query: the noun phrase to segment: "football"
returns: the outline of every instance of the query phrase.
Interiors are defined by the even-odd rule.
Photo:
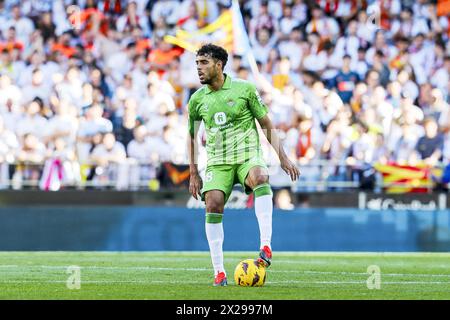
[[[242,261],[236,266],[234,274],[234,279],[236,284],[240,286],[248,286],[259,287],[264,285],[266,278],[266,271],[264,266],[254,259],[247,259]]]

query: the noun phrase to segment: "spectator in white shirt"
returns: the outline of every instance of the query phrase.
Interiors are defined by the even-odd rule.
[[[57,103],[54,107],[55,111],[55,115],[48,120],[47,125],[46,132],[46,136],[45,140],[49,143],[54,143],[58,139],[62,139],[65,145],[69,148],[73,148],[75,147],[77,131],[78,127],[78,120],[76,117],[77,112],[77,108],[66,101],[62,100],[56,100]]]
[[[82,88],[83,84],[81,78],[80,70],[76,67],[71,67],[66,72],[64,81],[57,85],[56,84],[55,90],[58,94],[58,96],[61,100],[65,100],[71,104],[75,105],[79,108],[83,107],[83,90]]]
[[[397,48],[396,50],[395,46],[389,44],[386,40],[386,36],[382,30],[380,30],[376,32],[374,43],[367,51],[366,56],[366,60],[369,65],[373,64],[374,57],[377,51],[381,51],[383,54],[389,61],[393,59],[397,53]]]
[[[22,89],[23,94],[22,99],[23,103],[27,103],[37,97],[43,100],[46,105],[49,100],[51,89],[47,81],[44,81],[44,75],[41,69],[36,69],[32,71],[31,84],[24,87]]]
[[[134,188],[138,186],[140,181],[147,181],[152,178],[154,178],[155,173],[152,166],[148,166],[152,159],[152,150],[148,136],[147,138],[148,133],[146,128],[144,125],[140,125],[133,130],[134,139],[128,144],[127,149],[127,154],[129,158],[129,179],[131,187]],[[155,161],[157,160],[155,157]]]
[[[90,161],[95,167],[95,174],[93,178],[94,185],[100,186],[114,182],[117,189],[123,189],[127,187],[127,178],[126,151],[122,143],[117,142],[113,133],[107,133],[103,136],[102,143],[94,148],[90,156]]]
[[[164,0],[160,1],[156,1],[152,9],[151,14],[151,19],[154,24],[160,18],[162,18],[170,24],[175,25],[178,19],[180,11],[179,12],[180,5],[179,1],[173,0]]]
[[[260,14],[261,10],[261,6],[266,6],[268,11],[274,18],[279,19],[282,17],[282,4],[280,1],[276,0],[248,0],[250,1],[245,1],[244,6],[247,10],[249,10],[252,17],[254,17]]]
[[[306,1],[302,0],[295,0],[293,1],[293,5],[292,12],[293,16],[298,22],[301,25],[305,24],[307,20],[308,8]]]
[[[363,10],[362,10],[358,12],[357,19],[357,35],[361,42],[362,47],[363,46],[367,46],[371,43],[373,42],[375,33],[378,27],[378,26],[374,25],[369,19],[367,12]]]
[[[312,10],[312,17],[311,21],[307,24],[306,28],[306,32],[308,33],[316,32],[320,35],[321,39],[328,39],[334,41],[339,34],[339,26],[335,19],[330,17],[325,16],[323,10],[319,5],[315,5]]]
[[[126,153],[125,148],[122,143],[116,141],[115,137],[113,133],[106,133],[103,137],[102,144],[95,147],[91,154],[90,158],[93,164],[103,167],[107,167],[109,164],[114,163],[119,164],[124,162],[126,158]]]
[[[159,108],[161,104],[167,105],[168,111],[175,111],[175,104],[173,99],[168,93],[158,91],[158,86],[154,84],[149,83],[147,87],[147,94],[145,98],[139,103],[138,110],[137,114],[144,119],[144,121],[154,120],[152,119],[160,112]]]
[[[103,107],[99,104],[94,104],[86,110],[86,114],[80,121],[77,137],[77,150],[78,158],[81,164],[85,164],[89,157],[89,153],[92,145],[94,136],[100,133],[105,133],[112,132],[113,128],[111,121],[107,119],[102,116],[104,111]]]
[[[22,139],[22,144],[16,154],[16,159],[20,162],[35,164],[43,164],[44,161],[47,154],[47,150],[44,144],[40,142],[39,138],[31,133],[26,133]],[[34,166],[33,174],[39,174],[39,168]]]
[[[357,35],[358,27],[358,23],[354,20],[350,20],[347,26],[346,33],[344,37],[340,37],[337,41],[335,50],[338,55],[342,57],[347,54],[350,55],[353,61],[357,61],[358,50],[360,46],[360,40]]]
[[[409,49],[410,57],[409,61],[414,70],[416,81],[419,85],[425,83],[427,80],[427,72],[429,68],[429,64],[433,62],[433,47],[429,46],[426,40],[425,35],[421,33],[415,36],[412,44]]]
[[[279,44],[278,48],[282,57],[289,57],[293,70],[297,70],[299,68],[303,53],[301,41],[302,41],[302,36],[300,28],[296,27],[297,28],[293,28],[289,35],[289,39],[283,41]]]
[[[148,131],[145,125],[141,125],[134,128],[133,133],[134,139],[130,141],[127,147],[127,153],[129,157],[134,159],[140,162],[145,163],[149,161],[151,152],[150,153],[150,148],[149,141],[147,138]]]
[[[28,41],[29,37],[35,29],[34,25],[31,19],[25,16],[22,16],[21,9],[20,5],[19,4],[12,6],[11,13],[12,17],[5,25],[1,26],[4,32],[11,27],[14,27],[16,31],[17,39],[25,45]]]
[[[126,48],[121,51],[117,52],[106,58],[106,62],[107,74],[109,74],[115,82],[116,84],[120,83],[126,73],[127,75],[131,69],[133,65],[133,59],[136,53],[136,43],[132,42],[127,45]]]
[[[141,14],[136,10],[138,6],[136,1],[130,1],[127,5],[126,11],[117,21],[117,30],[120,32],[129,32],[135,28],[139,28],[143,30],[144,36],[149,37],[151,33],[147,18],[145,15]]]
[[[36,138],[42,139],[45,135],[48,123],[46,119],[40,115],[40,112],[42,107],[42,103],[39,99],[35,99],[27,104],[25,108],[25,113],[20,119],[16,127],[16,134],[21,137],[29,133],[33,134]]]
[[[413,12],[410,8],[406,8],[401,11],[399,19],[394,21],[392,24],[391,31],[394,37],[400,36],[407,37],[413,37],[420,33],[426,34],[429,32],[429,28],[425,19],[419,17],[413,18]]]
[[[443,66],[434,72],[430,80],[431,84],[438,88],[443,92],[444,96],[444,97],[448,99],[450,84],[449,86],[450,80],[449,76],[450,74],[450,56],[448,55],[444,58],[444,62]]]
[[[5,113],[7,108],[6,105],[8,103],[18,106],[22,101],[22,91],[16,86],[12,83],[10,77],[5,74],[0,76],[0,114]]]
[[[289,36],[293,29],[299,25],[298,21],[293,17],[292,10],[292,5],[285,5],[284,9],[283,10],[283,16],[280,21],[280,35],[279,40],[284,40],[289,38]]]
[[[249,36],[258,38],[258,34],[262,29],[266,29],[272,35],[276,37],[279,31],[279,27],[278,20],[273,16],[271,11],[269,11],[268,1],[263,0],[260,6],[259,13],[253,16],[249,24]]]

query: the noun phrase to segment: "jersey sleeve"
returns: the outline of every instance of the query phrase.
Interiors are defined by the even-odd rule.
[[[192,96],[188,104],[188,129],[191,137],[194,137],[195,133],[195,122],[201,120],[200,116],[199,116],[197,108],[197,104],[194,96]]]
[[[264,117],[268,112],[268,110],[267,106],[263,103],[262,99],[254,85],[250,85],[248,89],[249,91],[249,108],[253,115],[256,119],[260,119]]]

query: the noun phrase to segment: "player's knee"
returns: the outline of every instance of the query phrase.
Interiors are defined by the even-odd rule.
[[[218,199],[211,198],[213,199],[208,199],[208,201],[206,201],[206,211],[212,213],[223,213],[224,209],[224,205],[222,200]]]
[[[255,188],[257,186],[268,184],[269,180],[268,176],[263,174],[258,174],[260,175],[256,175],[253,180]]]

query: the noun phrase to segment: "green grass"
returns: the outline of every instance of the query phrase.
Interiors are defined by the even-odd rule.
[[[450,253],[442,253],[399,254],[393,253],[309,253],[275,252],[273,265],[267,272],[267,280],[265,286],[258,288],[235,286],[233,278],[234,267],[239,261],[256,255],[256,252],[225,252],[225,266],[228,273],[229,287],[212,287],[211,261],[208,252],[126,252],[0,252],[0,299],[201,299],[259,299],[450,299]],[[366,282],[369,277],[366,269],[371,265],[377,265],[381,271],[381,289],[368,290]],[[66,269],[73,265],[79,266],[81,271],[81,289],[72,291],[65,286],[70,275]]]

